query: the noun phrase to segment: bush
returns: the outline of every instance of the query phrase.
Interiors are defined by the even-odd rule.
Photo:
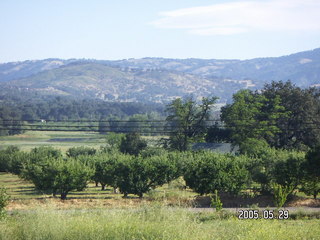
[[[286,185],[288,186],[283,186],[279,184],[275,183],[272,183],[271,185],[273,192],[274,199],[274,203],[277,208],[281,208],[285,203],[289,194],[293,191],[294,187],[295,186]]]
[[[177,167],[175,163],[168,160],[167,156],[155,156],[148,158],[137,157],[125,156],[120,161],[116,162],[115,171],[116,186],[119,187],[121,193],[123,193],[125,198],[129,194],[135,194],[141,197],[148,191],[171,181],[179,176]]]
[[[137,156],[140,152],[141,151],[147,147],[147,143],[146,141],[141,139],[140,135],[137,133],[127,133],[124,138],[121,139],[120,147],[120,151],[123,153],[127,153],[132,155],[136,155]]]
[[[218,194],[218,191],[216,190],[215,189],[214,194],[215,195],[211,196],[211,207],[215,208],[217,212],[218,211],[222,210],[223,203],[222,203]]]
[[[309,151],[306,156],[306,161],[303,166],[304,173],[303,186],[301,190],[307,195],[311,195],[316,199],[318,194],[320,193],[320,146],[317,147]]]
[[[286,159],[276,162],[273,169],[273,178],[275,182],[283,186],[290,186],[290,190],[291,188],[292,190],[290,193],[291,194],[294,189],[298,188],[297,187],[301,182],[304,175],[302,166],[303,166],[305,160],[304,157],[304,153],[292,152],[288,152]]]
[[[8,205],[10,197],[6,192],[6,189],[4,188],[0,188],[0,220],[1,218],[5,213],[4,210],[4,208]]]
[[[56,176],[55,174],[53,189],[61,195],[61,199],[66,199],[68,193],[73,190],[77,190],[79,191],[84,189],[87,185],[87,183],[91,178],[94,172],[92,168],[74,159],[71,158],[66,160],[59,159],[61,160],[53,162],[49,165],[56,171]]]
[[[94,158],[93,157],[94,167],[95,171],[93,176],[93,180],[101,184],[102,188],[101,190],[104,190],[106,185],[112,186],[112,187],[116,188],[116,184],[115,177],[116,176],[115,169],[116,164],[118,160],[119,153],[115,154],[103,154],[99,155]]]
[[[184,175],[184,179],[186,180],[186,184],[192,189],[201,195],[205,194],[212,193],[216,190],[220,191],[227,192],[234,194],[238,194],[245,187],[249,180],[249,173],[245,166],[247,159],[244,157],[237,157],[229,155],[220,154],[208,152],[200,152],[198,153],[194,153],[193,159],[187,163]]]
[[[68,193],[73,190],[82,190],[86,187],[87,183],[90,179],[93,174],[93,169],[87,165],[75,159],[69,158],[65,160],[61,158],[56,159],[52,157],[48,157],[40,162],[36,162],[34,163],[30,161],[25,167],[21,176],[25,179],[32,181],[36,188],[52,194],[61,194],[61,199],[65,199]]]
[[[73,158],[83,155],[87,155],[87,156],[91,155],[95,155],[96,153],[96,149],[88,147],[84,147],[82,146],[80,147],[73,147],[68,149],[66,153],[67,156],[70,157],[75,157]]]
[[[261,140],[258,146],[253,146],[252,149],[246,147],[246,154],[251,157],[250,164],[248,165],[248,169],[251,174],[253,182],[254,181],[261,184],[261,192],[266,193],[271,193],[270,183],[273,181],[283,185],[292,185],[292,184],[296,187],[301,181],[303,176],[302,165],[304,161],[304,153],[300,152],[291,151],[285,150],[279,150],[266,146]]]
[[[24,165],[24,169],[22,171],[20,175],[23,179],[30,181],[34,184],[36,189],[48,193],[53,193],[54,196],[56,192],[54,185],[55,177],[57,174],[57,169],[53,167],[53,162],[54,162],[58,159],[51,157],[46,157],[41,159],[41,161],[40,162],[38,158],[35,162],[35,159],[31,160],[30,160]]]
[[[32,149],[30,153],[31,155],[36,156],[39,160],[42,157],[50,157],[57,158],[62,157],[62,153],[61,151],[50,146],[40,146],[42,147],[34,148]]]
[[[20,151],[17,147],[13,146],[8,146],[5,150],[1,150],[0,153],[0,172],[9,172],[15,174],[20,174],[24,164],[27,160],[29,156],[29,154]]]

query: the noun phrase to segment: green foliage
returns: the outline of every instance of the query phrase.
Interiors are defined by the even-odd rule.
[[[140,135],[137,133],[127,133],[124,138],[121,139],[120,147],[120,151],[123,153],[127,153],[133,155],[138,155],[140,152],[141,151],[147,147],[147,143],[146,141],[141,139]]]
[[[281,100],[280,105],[285,110],[285,114],[276,122],[276,124],[280,131],[272,138],[270,142],[272,146],[290,149],[306,150],[315,146],[320,143],[320,130],[318,127],[319,112],[320,106],[319,90],[312,88],[302,89],[293,85],[290,81],[284,82],[280,81],[265,85],[262,94],[268,99],[274,99],[279,96]]]
[[[21,171],[23,167],[23,165],[27,160],[29,156],[26,152],[21,152],[18,148],[13,146],[10,146],[3,150],[0,150],[0,171],[3,172],[10,172],[14,174],[20,174]]]
[[[120,146],[122,139],[126,136],[123,134],[115,133],[111,132],[106,135],[106,140],[108,145],[112,148],[119,149],[120,147]]]
[[[148,147],[144,149],[140,152],[140,155],[144,158],[146,158],[154,156],[159,156],[164,155],[168,153],[167,150],[164,149],[159,147]]]
[[[57,158],[53,158],[52,156],[46,156],[39,161],[39,160],[35,161],[31,157],[30,159],[24,166],[24,167],[20,175],[23,179],[30,181],[34,184],[36,189],[47,193],[51,193],[56,194],[55,183],[55,178],[57,174],[57,169],[53,166],[53,162],[57,161]]]
[[[290,186],[292,189],[292,191],[297,188],[298,185],[302,182],[303,176],[303,165],[305,160],[305,156],[304,153],[294,152],[288,152],[288,153],[285,159],[282,159],[276,162],[273,169],[273,178],[275,182],[283,186]]]
[[[228,128],[224,128],[220,127],[216,124],[208,128],[205,138],[205,141],[208,142],[218,143],[231,142],[231,130]]]
[[[119,159],[120,154],[116,153],[112,153],[114,154],[102,154],[95,156],[92,160],[94,164],[95,172],[93,176],[93,180],[100,183],[102,187],[102,190],[104,190],[106,185],[107,185],[111,186],[115,188],[117,187],[116,182],[116,167],[115,169],[116,164]]]
[[[320,142],[320,129],[316,127],[318,123],[320,104],[319,91],[313,88],[305,89],[301,89],[295,86],[289,81],[287,82],[274,82],[265,85],[262,91],[241,90],[233,95],[233,103],[222,108],[221,118],[225,123],[226,127],[231,130],[231,138],[234,144],[240,145],[248,139],[263,139],[272,147],[289,149],[306,150],[310,147],[313,147]]]
[[[258,139],[263,139],[267,140],[272,139],[279,130],[279,129],[275,123],[284,116],[284,108],[280,104],[281,101],[278,95],[272,99],[267,98],[258,92],[253,92],[249,90],[241,90],[233,95],[233,103],[226,106],[221,109],[221,118],[225,123],[227,127],[231,130],[231,138],[234,144],[240,145],[249,138]]]
[[[202,99],[202,104],[197,104],[195,100],[191,97],[183,100],[180,98],[175,99],[171,104],[167,105],[166,111],[169,115],[166,119],[168,128],[172,131],[168,140],[165,144],[165,147],[176,150],[181,151],[187,151],[190,147],[190,143],[203,138],[206,131],[205,121],[208,120],[211,106],[216,102],[217,98],[215,97]]]
[[[56,195],[57,193],[61,194],[61,199],[65,199],[69,191],[76,190],[83,190],[93,174],[93,169],[89,166],[80,161],[75,159],[69,158],[65,160],[61,158],[55,158],[51,156],[47,156],[47,157],[38,161],[34,161],[30,160],[25,166],[22,173],[22,176],[24,179],[32,181],[36,188],[43,191]]]
[[[6,149],[2,150],[0,150],[0,172],[7,172],[11,170],[10,167],[12,160],[11,161],[11,156],[19,151],[19,149],[17,147],[13,146],[8,146]]]
[[[43,158],[44,157],[50,157],[57,158],[62,157],[62,153],[61,150],[53,148],[54,147],[48,146],[40,146],[42,147],[37,147],[32,149],[30,153],[33,156],[39,159]]]
[[[249,173],[246,167],[247,158],[243,157],[237,157],[229,155],[207,152],[201,152],[197,153],[194,153],[192,160],[188,162],[184,173],[184,179],[186,180],[186,184],[192,189],[201,195],[205,194],[212,193],[216,190],[224,192],[228,192],[232,194],[238,194],[246,185],[249,181]]]
[[[125,197],[129,194],[135,194],[142,198],[143,194],[156,187],[168,183],[175,178],[179,177],[179,172],[177,166],[174,162],[170,161],[167,156],[154,156],[147,158],[128,156],[130,155],[125,155],[115,164],[115,172],[116,184],[119,188],[121,193],[123,193]]]
[[[24,123],[23,121],[19,121],[21,120],[21,112],[16,111],[7,104],[5,104],[3,100],[0,103],[0,136],[12,135],[17,134],[23,133]]]
[[[308,195],[312,195],[315,199],[320,192],[320,145],[310,150],[306,155],[306,161],[303,167],[304,171],[304,176],[303,185],[301,190]]]
[[[316,199],[318,194],[320,193],[320,181],[311,177],[307,176],[302,183],[302,187],[300,188],[300,192],[301,191],[307,195],[310,196],[310,195],[313,196],[314,199]]]
[[[8,205],[10,198],[10,197],[7,193],[5,188],[0,188],[0,219],[4,216],[5,212],[4,213],[4,208]]]
[[[61,194],[61,199],[66,199],[68,193],[73,190],[78,190],[78,191],[82,190],[86,187],[87,183],[91,178],[94,172],[94,171],[91,167],[84,164],[79,161],[70,158],[65,161],[61,159],[57,161],[51,163],[53,167],[57,172],[54,179],[54,190]]]
[[[239,144],[239,152],[242,154],[252,157],[262,156],[266,149],[270,148],[269,144],[264,139],[248,138]]]
[[[85,99],[77,97],[48,95],[44,94],[38,94],[34,92],[21,90],[16,90],[11,88],[4,90],[3,87],[0,91],[0,128],[4,127],[7,129],[0,130],[0,134],[6,135],[11,134],[18,130],[19,132],[21,128],[25,129],[24,124],[28,121],[38,119],[55,120],[53,121],[72,119],[86,120],[99,119],[108,119],[113,116],[117,116],[122,119],[124,119],[135,114],[149,113],[156,112],[153,116],[157,117],[163,113],[163,107],[159,104],[148,104],[129,102],[107,102],[103,100],[89,98]],[[97,124],[93,122],[89,125],[95,126],[97,130]],[[2,119],[10,120],[3,123]],[[86,129],[91,129],[87,127]]]
[[[285,203],[289,194],[293,191],[294,187],[289,185],[284,186],[273,182],[272,184],[271,182],[271,187],[273,192],[274,202],[274,203],[277,208],[281,208]]]
[[[79,156],[82,155],[95,155],[96,153],[96,149],[88,147],[80,146],[82,147],[73,147],[68,149],[66,153],[67,156],[70,157],[74,157],[74,158]]]
[[[293,185],[295,189],[302,180],[303,175],[303,171],[304,153],[300,152],[284,150],[279,150],[270,147],[266,144],[264,140],[257,141],[254,139],[248,139],[242,146],[242,151],[248,155],[251,159],[248,163],[247,167],[250,172],[253,181],[261,184],[261,189],[260,189],[262,193],[270,193],[270,183],[273,181],[283,185]],[[257,145],[254,145],[254,142],[257,142]]]
[[[222,203],[218,194],[218,191],[216,190],[215,189],[214,194],[215,195],[211,196],[211,207],[215,208],[217,212],[218,211],[221,211],[222,209],[223,203]]]

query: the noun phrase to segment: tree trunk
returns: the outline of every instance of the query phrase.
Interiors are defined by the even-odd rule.
[[[61,195],[61,200],[66,200],[67,192],[62,192]]]
[[[106,184],[101,184],[101,191],[105,190],[105,188]]]
[[[95,181],[95,186],[98,187],[99,182],[97,181]]]
[[[143,197],[143,193],[139,193],[138,195],[140,199]]]
[[[317,197],[317,192],[314,192],[313,196],[315,200]]]

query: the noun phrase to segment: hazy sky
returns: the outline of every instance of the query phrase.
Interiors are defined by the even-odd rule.
[[[0,62],[35,59],[54,58],[80,58],[113,59],[152,57],[185,58],[246,59],[260,57],[280,56],[320,47],[320,0],[180,0],[0,0]]]

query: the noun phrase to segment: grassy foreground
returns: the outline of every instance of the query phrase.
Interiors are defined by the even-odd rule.
[[[85,210],[37,210],[17,212],[0,221],[0,239],[79,239],[166,239],[178,239],[185,240],[190,239],[194,240],[199,239],[293,239],[319,239],[320,233],[320,220],[288,220],[284,221],[278,220],[240,220],[231,216],[221,218],[215,213],[199,213],[191,212],[186,209],[152,206],[129,209]]]

